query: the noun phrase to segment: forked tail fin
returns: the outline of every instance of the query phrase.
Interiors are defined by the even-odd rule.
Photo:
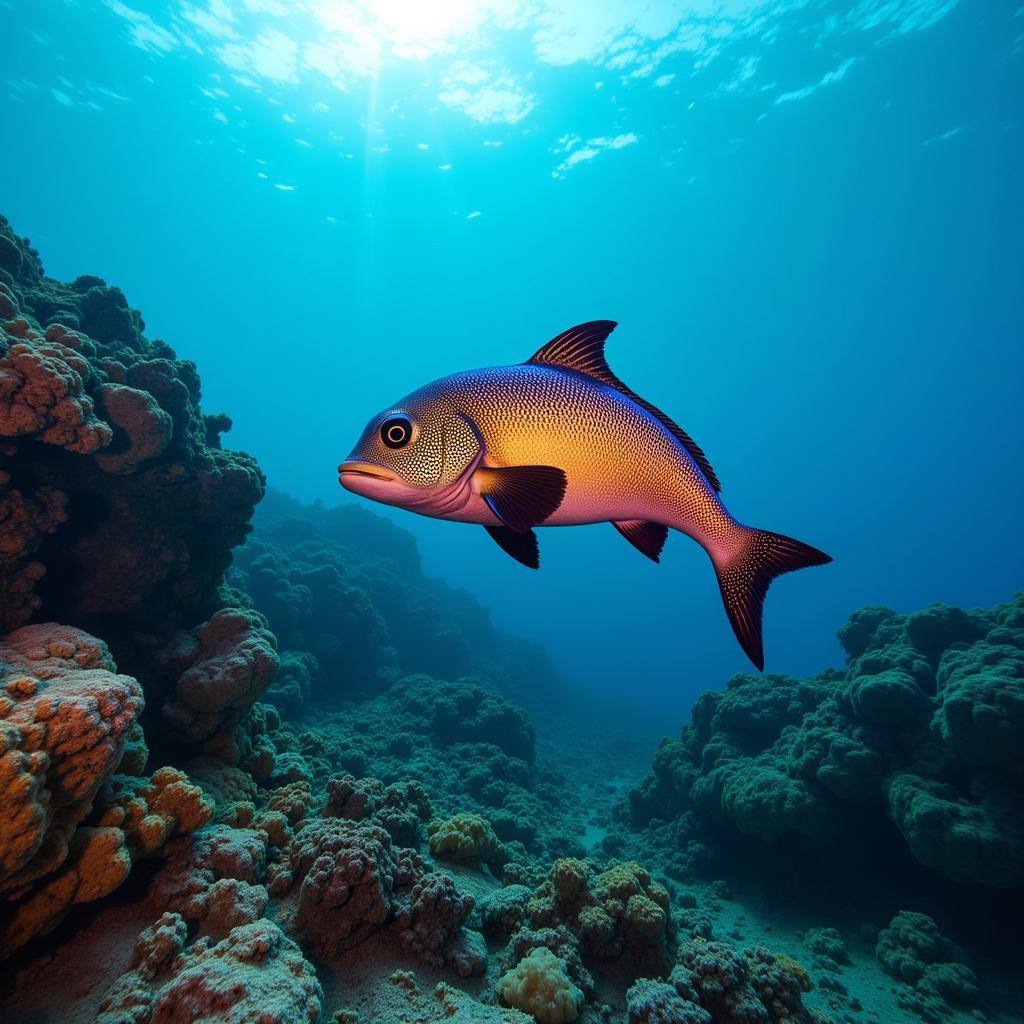
[[[777,576],[803,568],[830,563],[832,558],[816,548],[780,534],[738,526],[741,535],[737,544],[730,546],[727,552],[712,555],[724,605],[738,642],[758,670],[763,670],[764,664],[762,633],[762,616],[764,599],[771,583]]]

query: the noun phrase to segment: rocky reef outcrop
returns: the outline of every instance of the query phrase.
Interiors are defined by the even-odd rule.
[[[229,578],[233,584],[247,593],[277,635],[283,669],[271,688],[271,697],[286,717],[299,717],[304,701],[328,707],[334,699],[379,693],[403,676],[420,673],[446,680],[475,674],[487,678],[503,692],[523,699],[557,678],[541,648],[495,629],[487,611],[470,595],[423,574],[413,538],[387,520],[357,506],[305,506],[271,489],[255,515],[256,532],[237,554]]]
[[[651,775],[630,794],[629,811],[635,825],[672,822],[684,831],[689,821],[699,855],[700,822],[772,843],[788,837],[813,861],[818,850],[856,838],[859,850],[875,836],[880,851],[894,828],[918,862],[959,884],[1018,889],[1024,882],[1024,764],[1020,746],[1024,732],[1024,597],[1023,593],[1007,604],[970,612],[938,604],[906,616],[875,607],[856,613],[838,633],[848,656],[847,668],[801,679],[775,675],[734,677],[724,690],[703,693],[679,739],[665,742],[656,754]],[[678,855],[685,857],[688,843],[681,842]]]
[[[0,629],[11,629],[30,621],[60,621],[105,634],[130,628],[153,634],[180,624],[192,625],[218,609],[218,590],[233,547],[243,540],[265,479],[251,456],[221,448],[220,434],[231,426],[228,417],[203,415],[198,369],[162,342],[146,339],[140,312],[131,308],[120,290],[95,277],[83,276],[66,285],[45,276],[37,253],[0,218],[0,551]]]

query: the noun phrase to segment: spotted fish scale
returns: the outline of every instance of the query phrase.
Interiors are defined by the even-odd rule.
[[[739,643],[758,668],[763,668],[762,605],[771,580],[782,573],[831,561],[828,555],[792,538],[743,525],[731,515],[719,497],[720,483],[704,452],[680,426],[625,385],[608,367],[603,346],[615,323],[594,320],[558,335],[524,364],[456,373],[417,390],[371,420],[348,460],[339,467],[341,484],[357,493],[431,517],[483,525],[502,548],[523,564],[536,568],[540,557],[533,527],[611,522],[641,553],[658,562],[669,528],[687,534],[706,550],[714,565],[726,610]]]

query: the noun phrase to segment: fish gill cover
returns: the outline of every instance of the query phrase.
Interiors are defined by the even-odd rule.
[[[0,224],[0,1018],[20,1021],[505,1024],[1012,1024],[1024,1020],[1024,621],[1018,479],[1005,452],[1020,448],[1020,10],[964,0],[695,4],[439,3],[230,0],[37,4],[0,0],[5,71],[0,88],[0,186],[11,221]],[[837,558],[834,575],[773,593],[767,675],[744,674],[700,565],[674,537],[655,568],[606,528],[544,531],[545,571],[532,577],[472,530],[340,504],[333,470],[372,409],[426,380],[463,367],[522,360],[564,325],[597,315],[621,319],[615,369],[701,440],[736,511],[819,542]]]

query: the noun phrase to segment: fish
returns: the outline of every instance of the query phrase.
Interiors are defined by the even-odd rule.
[[[347,459],[338,468],[340,484],[354,494],[429,517],[483,526],[494,541],[516,561],[535,570],[541,564],[535,528],[610,522],[626,541],[650,560],[658,563],[670,529],[687,535],[703,547],[713,564],[727,616],[740,646],[758,670],[764,671],[762,608],[770,584],[778,575],[833,561],[826,553],[793,538],[744,525],[732,516],[721,500],[721,484],[705,453],[679,424],[631,390],[608,366],[604,346],[617,322],[597,319],[577,325],[553,338],[524,363],[459,372],[423,386],[372,418]]]

